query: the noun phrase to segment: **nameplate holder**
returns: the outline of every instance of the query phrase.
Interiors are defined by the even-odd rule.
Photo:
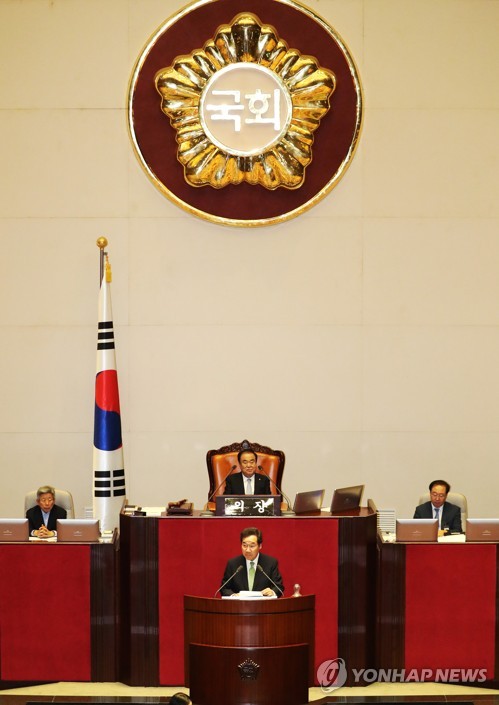
[[[216,504],[216,516],[226,516],[237,517],[254,516],[258,517],[271,516],[281,516],[281,499],[280,495],[220,495],[215,498]]]

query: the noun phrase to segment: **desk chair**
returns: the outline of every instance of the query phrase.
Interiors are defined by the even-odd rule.
[[[285,455],[283,451],[272,449],[266,446],[244,440],[240,443],[236,442],[215,450],[208,450],[206,458],[210,485],[209,487],[207,509],[215,510],[215,496],[223,495],[225,486],[225,479],[235,464],[234,474],[240,471],[237,459],[238,453],[242,450],[253,450],[257,455],[257,472],[270,476],[271,494],[281,493],[281,485],[285,462]]]
[[[452,492],[448,493],[446,501],[452,504],[459,506],[461,510],[461,522],[464,531],[466,524],[466,520],[468,516],[468,510],[467,501],[466,497],[462,494],[450,491]],[[429,492],[428,491],[423,495],[421,495],[418,502],[418,506],[430,500]]]
[[[74,504],[72,494],[68,491],[55,488],[55,504],[67,510],[67,518],[70,519],[75,518]],[[24,509],[24,515],[26,514],[27,510],[36,505],[37,491],[35,490],[25,494]]]

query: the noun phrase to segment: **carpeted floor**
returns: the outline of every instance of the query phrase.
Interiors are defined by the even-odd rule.
[[[333,698],[337,700],[344,701],[350,698],[360,699],[386,697],[390,699],[407,698],[420,698],[426,701],[466,700],[471,701],[479,700],[484,705],[484,701],[493,705],[499,705],[499,690],[491,690],[482,688],[458,686],[439,683],[375,683],[366,687],[340,688],[330,693],[325,692],[319,688],[310,688],[309,693],[309,702]],[[104,698],[142,699],[146,698],[154,700],[170,697],[173,693],[181,691],[188,693],[188,689],[181,687],[130,687],[121,683],[84,683],[61,682],[20,688],[9,690],[0,690],[0,705],[8,705],[13,702],[20,702],[33,699],[47,700],[67,698],[75,699],[81,697],[87,702]]]

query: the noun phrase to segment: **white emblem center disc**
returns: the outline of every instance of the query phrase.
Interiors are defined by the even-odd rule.
[[[253,156],[265,152],[280,140],[288,129],[292,115],[292,104],[290,94],[286,86],[279,76],[267,68],[255,63],[238,62],[227,66],[215,73],[207,82],[202,92],[200,103],[200,116],[203,129],[209,140],[223,151],[236,156]]]

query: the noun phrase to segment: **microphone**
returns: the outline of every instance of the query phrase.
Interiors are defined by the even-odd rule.
[[[291,508],[291,503],[288,497],[283,490],[278,488],[278,487],[272,478],[264,469],[261,465],[258,465],[258,470],[268,478],[277,491],[277,494],[280,494],[284,498],[288,505],[288,510],[284,510],[282,513],[286,516],[291,516],[296,514]]]
[[[235,572],[226,580],[216,592],[214,596],[215,597],[235,576],[237,574],[242,570],[243,570],[243,565],[239,565]]]
[[[258,563],[257,566],[257,570],[261,571],[265,576],[281,594],[281,596],[283,595],[283,591],[270,577],[265,571],[262,566]]]
[[[227,479],[233,472],[237,467],[237,465],[232,465],[231,469],[215,489],[208,497],[207,504],[211,501],[216,494],[220,488],[226,481]],[[201,516],[212,516],[213,512],[208,509],[202,512],[201,511]]]

